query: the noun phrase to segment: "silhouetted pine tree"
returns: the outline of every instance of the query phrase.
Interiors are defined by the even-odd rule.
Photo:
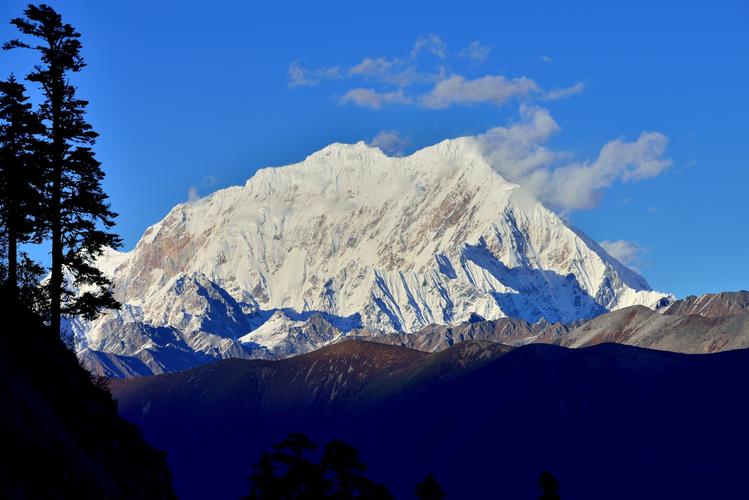
[[[26,95],[26,88],[11,75],[6,81],[0,81],[0,221],[3,233],[3,244],[8,246],[3,255],[8,261],[5,278],[12,300],[19,300],[19,275],[26,281],[38,270],[27,256],[22,256],[21,263],[29,266],[24,270],[19,268],[19,256],[18,245],[31,242],[36,243],[40,241],[43,230],[41,219],[44,202],[44,168],[41,143],[36,137],[45,130],[38,116],[34,113]]]
[[[431,474],[427,474],[423,480],[416,485],[415,490],[415,495],[418,499],[425,500],[439,500],[445,497],[445,494],[437,481]]]
[[[258,463],[254,465],[254,471],[250,476],[251,488],[251,492],[247,499],[281,498],[283,489],[283,479],[276,475],[277,470],[273,462],[272,454],[264,452],[261,457]]]
[[[542,491],[542,494],[539,498],[539,500],[560,500],[558,493],[559,485],[555,477],[549,471],[543,471],[540,477],[538,484]]]
[[[260,500],[265,499],[314,499],[325,498],[326,485],[320,468],[306,457],[307,453],[315,450],[318,447],[302,434],[291,434],[275,446],[272,453],[263,453],[260,460],[254,467],[255,471],[250,477],[251,485],[251,492],[248,498]]]
[[[387,499],[392,498],[384,485],[377,484],[363,475],[366,467],[359,459],[357,450],[343,441],[335,440],[326,445],[320,463],[324,476],[330,483],[330,488],[328,498],[341,499],[356,498],[379,499]]]
[[[40,110],[40,115],[45,125],[44,137],[47,143],[48,175],[48,200],[44,215],[50,231],[52,264],[48,288],[50,304],[50,321],[53,331],[60,331],[61,315],[81,315],[88,318],[94,318],[101,309],[119,307],[111,292],[111,284],[93,264],[105,247],[117,247],[122,243],[118,236],[107,231],[114,225],[115,213],[111,211],[101,185],[104,175],[91,147],[98,135],[85,120],[87,101],[77,98],[75,87],[69,83],[69,74],[81,71],[85,64],[80,54],[79,33],[70,25],[63,22],[60,14],[46,4],[28,6],[23,17],[11,20],[21,33],[30,37],[34,42],[12,40],[4,45],[4,49],[29,48],[39,52],[42,64],[35,67],[26,79],[40,84],[44,97]],[[91,290],[77,297],[68,291],[64,282],[64,271],[68,271],[75,287],[86,286]]]
[[[302,434],[291,434],[274,447],[274,451],[263,453],[258,463],[254,465],[254,471],[250,477],[251,492],[248,498],[253,500],[272,499],[345,499],[356,498],[374,500],[388,500],[392,498],[385,486],[374,482],[363,476],[365,466],[359,461],[357,450],[341,441],[333,441],[326,446],[319,463],[314,463],[306,456],[318,447]]]

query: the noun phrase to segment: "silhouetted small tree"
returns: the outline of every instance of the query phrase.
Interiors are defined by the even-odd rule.
[[[311,499],[324,498],[326,487],[322,472],[319,467],[308,459],[306,455],[317,448],[304,434],[292,433],[274,447],[274,452],[263,452],[259,462],[254,466],[255,472],[250,476],[251,486],[250,499]]]
[[[246,498],[253,499],[282,498],[283,484],[282,485],[283,478],[279,477],[273,460],[272,454],[264,452],[257,464],[253,465],[254,471],[250,476],[251,488],[250,495]]]
[[[323,474],[330,486],[328,493],[328,498],[342,499],[355,498],[380,499],[392,498],[384,485],[375,483],[363,475],[367,467],[358,459],[358,450],[342,441],[336,440],[327,444],[320,462]]]
[[[373,500],[387,500],[393,498],[384,485],[375,483],[363,475],[366,468],[358,459],[358,452],[352,447],[341,441],[333,441],[326,445],[319,463],[312,462],[307,455],[318,447],[302,434],[291,434],[275,446],[273,452],[264,452],[258,463],[253,466],[254,470],[250,477],[251,491],[248,498],[253,500],[270,499],[342,499],[357,498]]]
[[[441,487],[432,474],[427,474],[421,482],[417,483],[415,490],[415,495],[418,499],[425,500],[439,500],[445,497],[445,494]]]
[[[560,498],[558,493],[559,485],[555,477],[549,471],[544,471],[540,476],[538,484],[542,491],[542,493],[538,500],[559,500]]]

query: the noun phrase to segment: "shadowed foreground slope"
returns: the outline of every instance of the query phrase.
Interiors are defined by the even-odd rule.
[[[749,374],[749,350],[708,355],[683,355],[610,344],[574,350],[548,345],[530,345],[511,350],[495,343],[466,341],[433,355],[370,342],[346,341],[300,357],[277,361],[226,360],[182,373],[112,382],[123,415],[139,424],[148,438],[168,451],[178,493],[187,498],[232,498],[248,492],[247,476],[262,452],[290,432],[305,432],[317,443],[339,438],[358,448],[373,480],[385,483],[398,498],[410,498],[414,484],[427,473],[433,473],[451,498],[534,498],[538,473],[549,469],[560,479],[562,498],[730,498],[746,493],[742,476],[747,463],[749,406],[742,387]]]
[[[88,374],[77,362],[75,355],[66,349],[49,329],[40,325],[35,317],[7,308],[7,298],[3,293],[1,316],[5,322],[0,339],[0,435],[3,449],[0,460],[0,498],[173,498],[170,475],[164,455],[146,444],[135,426],[118,417],[116,404],[107,392],[96,387]]]

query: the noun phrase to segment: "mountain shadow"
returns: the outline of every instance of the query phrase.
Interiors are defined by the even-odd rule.
[[[507,316],[524,320],[531,323],[535,323],[542,319],[552,323],[561,322],[565,323],[594,317],[607,312],[606,308],[600,304],[582,288],[573,274],[563,276],[553,271],[533,268],[529,263],[510,269],[490,251],[485,240],[481,238],[477,245],[464,244],[462,259],[472,262],[489,273],[496,279],[508,287],[512,288],[515,292],[494,292],[492,296]],[[564,294],[557,293],[560,290],[566,290]],[[568,302],[561,302],[562,298]],[[467,269],[466,274],[471,275]]]
[[[152,442],[168,451],[177,491],[184,498],[235,498],[247,492],[246,474],[259,455],[291,432],[303,433],[316,443],[340,439],[357,449],[371,479],[385,484],[397,498],[412,498],[415,481],[433,473],[448,498],[538,498],[538,473],[549,469],[563,486],[562,498],[600,499],[603,491],[607,500],[737,498],[745,492],[744,472],[749,441],[749,403],[744,396],[743,382],[749,378],[749,349],[706,355],[685,355],[612,344],[576,349],[536,343],[513,349],[492,342],[464,341],[433,355],[396,346],[349,340],[303,355],[279,361],[227,360],[180,373],[113,381],[112,389],[125,417],[137,423]]]

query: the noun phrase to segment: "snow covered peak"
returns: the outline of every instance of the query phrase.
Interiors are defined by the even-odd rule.
[[[353,156],[366,157],[387,156],[377,147],[368,145],[363,141],[359,141],[353,144],[343,143],[333,143],[308,156],[305,161],[312,161],[317,160],[328,161],[333,160],[335,161],[352,157]]]
[[[391,157],[365,143],[329,145],[296,164],[261,169],[243,186],[223,189],[197,201],[176,206],[163,220],[148,228],[133,252],[106,254],[99,264],[113,278],[117,299],[138,311],[130,315],[113,313],[84,328],[83,335],[94,340],[117,334],[125,323],[135,321],[149,327],[172,328],[190,348],[211,355],[227,355],[259,338],[285,347],[283,352],[292,352],[277,327],[286,324],[301,339],[329,339],[331,332],[308,334],[296,323],[318,313],[341,331],[359,327],[382,332],[414,331],[428,324],[455,324],[476,316],[491,320],[509,315],[532,321],[576,321],[608,310],[641,303],[653,308],[665,295],[649,290],[646,281],[607,255],[605,251],[491,168],[474,138],[445,140],[405,157]],[[199,276],[189,294],[174,294],[180,278]],[[216,325],[231,326],[231,336],[222,335]],[[270,320],[255,336],[251,332]]]

